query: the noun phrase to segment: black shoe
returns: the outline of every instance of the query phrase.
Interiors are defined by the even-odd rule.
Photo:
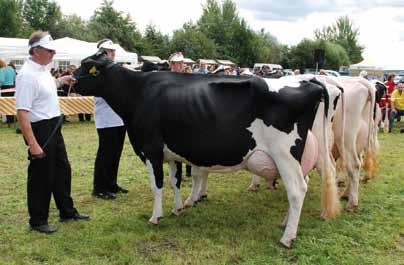
[[[30,230],[32,231],[36,231],[42,233],[50,234],[56,232],[57,230],[57,228],[53,226],[50,226],[47,224],[43,225],[35,226],[30,226]]]
[[[17,135],[18,134],[22,134],[21,128],[18,127],[16,130]]]
[[[59,221],[62,222],[64,222],[72,220],[83,220],[87,221],[90,220],[90,216],[86,214],[81,214],[77,212],[72,216],[68,217],[60,217]]]
[[[129,192],[128,190],[123,188],[119,186],[117,186],[116,189],[113,190],[112,193],[123,193],[125,194]]]
[[[92,196],[98,198],[106,200],[112,200],[116,199],[116,195],[114,193],[108,192],[92,192]]]

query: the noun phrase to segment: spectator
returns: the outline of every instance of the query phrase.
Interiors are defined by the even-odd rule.
[[[2,97],[10,97],[14,96],[16,73],[15,69],[12,64],[7,65],[5,61],[0,60],[0,83],[1,93],[0,93]],[[14,115],[6,115],[6,120],[7,124],[13,123],[15,119],[14,120]]]
[[[182,53],[183,52],[176,52],[172,54],[171,54],[169,58],[170,68],[171,68],[171,72],[183,72],[184,64],[184,57]],[[187,165],[186,166],[186,176],[190,177],[191,175],[191,166]],[[176,162],[177,168],[179,170],[179,174],[182,175],[182,165],[180,162]]]
[[[56,89],[59,85],[68,84],[74,80],[71,76],[62,77],[55,82],[51,75],[49,66],[55,54],[55,47],[51,37],[47,32],[34,31],[29,38],[29,51],[30,57],[24,64],[17,77],[16,84],[16,103],[17,115],[25,141],[28,146],[29,159],[27,191],[28,209],[30,217],[29,222],[31,229],[43,233],[53,233],[58,229],[48,224],[48,220],[50,201],[52,193],[60,214],[60,221],[77,220],[89,220],[89,216],[78,212],[74,207],[71,195],[71,169],[60,127],[62,119]]]
[[[396,88],[391,95],[391,111],[389,117],[389,132],[391,132],[394,124],[394,118],[404,116],[404,92],[403,94],[404,86],[404,80],[400,80]]]
[[[324,69],[320,69],[319,71],[319,75],[327,75]]]
[[[300,69],[296,69],[293,71],[293,75],[300,75],[301,74]]]
[[[172,72],[183,72],[184,70],[184,57],[182,53],[180,52],[176,52],[172,54],[171,54],[169,58],[170,68]]]
[[[195,69],[194,73],[199,74],[206,74],[210,71],[207,70],[206,64],[201,62],[199,65],[199,68],[197,69]]]
[[[192,68],[191,66],[185,66],[184,71],[184,73],[193,73]]]
[[[122,120],[111,108],[103,98],[98,97],[94,97],[94,118],[98,136],[99,144],[95,161],[93,189],[92,196],[107,200],[116,199],[116,193],[128,193],[128,191],[117,184],[117,178],[120,159],[124,144],[126,128]],[[115,58],[115,51],[118,46],[108,39],[104,39],[98,42],[97,47],[100,51],[105,52],[107,58],[114,62]]]
[[[385,118],[386,112],[386,105],[388,109],[388,117],[389,117],[391,110],[390,98],[392,93],[394,90],[395,86],[394,79],[396,75],[395,73],[389,73],[387,77],[387,82],[386,80],[385,84],[387,88],[387,93],[381,100],[379,104],[380,107],[382,112],[382,120],[386,119]],[[383,127],[383,122],[382,125]]]
[[[261,69],[258,67],[254,68],[253,71],[254,75],[259,76],[263,75],[262,74]]]
[[[212,65],[209,66],[208,71],[210,73],[214,73],[216,70],[216,66],[212,64]]]
[[[272,75],[270,66],[266,65],[262,66],[262,77],[267,78],[271,77]]]

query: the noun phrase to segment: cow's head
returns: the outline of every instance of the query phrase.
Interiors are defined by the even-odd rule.
[[[105,70],[115,64],[106,56],[105,51],[101,50],[97,52],[97,53],[86,58],[81,61],[81,66],[74,72],[73,76],[77,81],[74,87],[77,93],[87,96],[88,95],[92,95],[99,96],[101,91],[100,90],[104,83],[104,77],[103,77]]]

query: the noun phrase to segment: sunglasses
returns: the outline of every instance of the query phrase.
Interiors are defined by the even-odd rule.
[[[54,53],[57,51],[49,49],[48,49],[40,46],[41,49],[49,53]]]

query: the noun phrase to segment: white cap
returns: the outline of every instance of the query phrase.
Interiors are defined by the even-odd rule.
[[[180,62],[184,61],[184,57],[182,53],[181,52],[177,52],[172,54],[171,54],[168,60],[170,62]]]
[[[57,46],[56,45],[55,41],[52,38],[50,34],[47,34],[38,41],[30,45],[29,46],[30,50],[31,48],[40,47],[45,48],[47,49],[56,51]]]
[[[113,50],[117,50],[119,46],[118,44],[114,44],[111,40],[107,40],[103,42],[97,47],[100,48]]]

